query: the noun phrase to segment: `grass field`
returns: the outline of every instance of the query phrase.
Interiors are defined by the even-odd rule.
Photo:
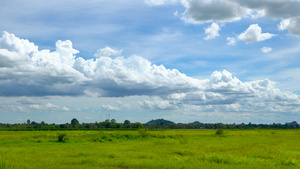
[[[0,131],[0,168],[87,168],[192,168],[294,168],[300,168],[300,130],[225,130],[225,134],[220,136],[215,135],[216,130],[167,130],[163,131],[75,131]],[[63,137],[59,143],[58,139],[59,135]]]

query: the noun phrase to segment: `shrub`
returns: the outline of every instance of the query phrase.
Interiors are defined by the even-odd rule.
[[[66,135],[67,137],[67,134],[65,133],[61,133],[59,134],[58,135],[58,142],[65,142],[67,139]]]
[[[147,129],[143,128],[139,128],[138,130],[138,134],[142,137],[143,137],[143,138],[148,136]]]
[[[222,129],[217,129],[215,133],[217,135],[224,135],[224,130]]]

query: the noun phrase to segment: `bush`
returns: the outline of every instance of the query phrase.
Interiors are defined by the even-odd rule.
[[[147,129],[143,128],[139,128],[138,130],[138,134],[142,137],[143,137],[143,138],[148,136]]]
[[[217,135],[224,135],[224,130],[222,129],[217,129],[215,133]]]
[[[64,141],[68,140],[66,136],[68,135],[65,133],[61,133],[59,134],[58,135],[58,142],[66,142]]]

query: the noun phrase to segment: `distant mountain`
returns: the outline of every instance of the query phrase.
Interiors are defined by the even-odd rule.
[[[147,124],[176,124],[174,122],[162,119],[158,119],[154,120],[152,118],[152,120],[146,123]]]
[[[200,122],[199,121],[195,121],[191,123],[188,124],[200,124]]]
[[[294,126],[299,125],[296,121],[294,121],[290,123],[285,123],[290,126]]]

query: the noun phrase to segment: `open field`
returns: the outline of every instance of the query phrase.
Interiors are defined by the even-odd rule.
[[[300,130],[225,130],[225,134],[222,136],[215,135],[215,130],[167,130],[163,131],[85,131],[0,131],[0,168],[98,168],[300,168]],[[59,134],[62,138],[62,142],[57,142]]]

